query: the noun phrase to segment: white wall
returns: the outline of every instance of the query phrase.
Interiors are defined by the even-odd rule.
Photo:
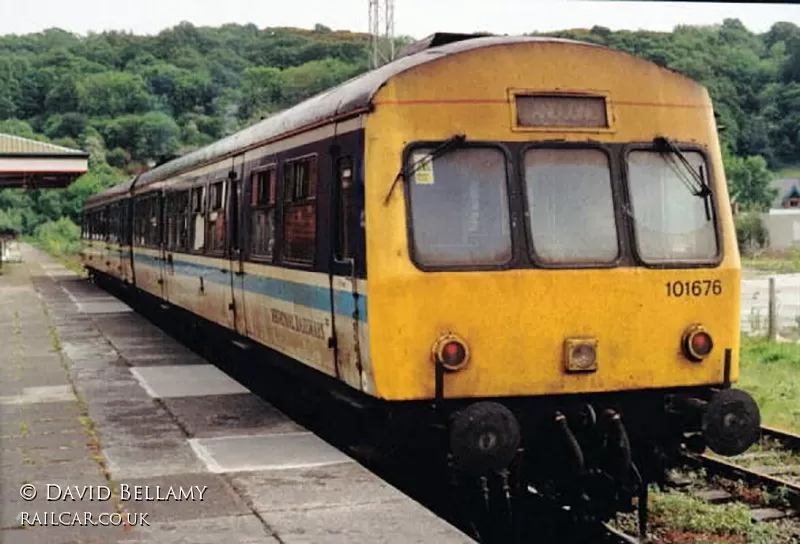
[[[769,248],[779,250],[786,249],[796,244],[800,246],[800,209],[771,209],[768,214],[763,214],[762,217],[763,222],[769,233]]]

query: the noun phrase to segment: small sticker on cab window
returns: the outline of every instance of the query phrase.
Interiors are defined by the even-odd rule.
[[[431,157],[427,154],[414,154],[413,158],[413,162],[415,170],[414,177],[415,175],[415,183],[419,185],[430,185],[434,184],[434,171]]]

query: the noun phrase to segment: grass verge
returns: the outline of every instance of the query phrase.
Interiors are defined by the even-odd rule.
[[[800,250],[796,249],[791,249],[784,251],[760,251],[751,255],[742,255],[741,260],[742,268],[771,273],[796,273],[800,272]]]
[[[777,171],[777,178],[800,178],[800,165],[796,165],[792,166],[786,167]]]
[[[762,338],[743,337],[741,347],[740,380],[738,386],[752,395],[760,407],[763,423],[795,432],[800,432],[800,344],[771,342]]]

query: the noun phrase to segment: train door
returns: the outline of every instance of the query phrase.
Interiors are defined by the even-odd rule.
[[[274,264],[276,243],[277,183],[277,163],[271,163],[250,169],[239,183],[239,240],[240,258],[238,271],[235,275],[235,301],[239,331],[244,335],[262,342],[275,345],[277,340],[268,337],[269,307],[253,292],[248,292],[245,285],[249,282],[253,287],[259,284],[264,265]],[[245,254],[251,268],[249,274],[244,261]]]
[[[95,236],[96,240],[94,244],[97,260],[96,265],[97,269],[103,272],[107,272],[107,260],[108,228],[108,207],[102,207],[99,212],[98,225],[98,232]]]
[[[132,197],[125,200],[125,228],[124,237],[125,251],[123,256],[125,260],[126,264],[122,265],[126,268],[128,284],[136,285],[134,260],[133,243],[134,204],[134,200]]]
[[[104,251],[103,264],[106,273],[113,277],[117,276],[115,268],[116,249],[115,248],[116,204],[111,204],[104,209],[105,217],[105,228]]]
[[[127,213],[127,201],[121,200],[118,204],[117,211],[118,215],[116,225],[116,236],[117,240],[116,249],[116,261],[117,275],[121,281],[126,282],[128,278],[126,263],[127,255],[126,239]]]
[[[363,253],[357,250],[360,245],[363,211],[363,187],[355,174],[356,170],[354,156],[347,155],[335,158],[332,189],[333,240],[331,246],[333,252],[330,279],[332,319],[335,337],[334,344],[336,372],[339,378],[352,386],[363,390],[365,386],[363,370],[361,332],[364,310],[363,293],[359,285],[360,271],[364,269]]]
[[[230,267],[231,288],[230,295],[230,305],[231,327],[240,334],[245,335],[247,330],[246,323],[244,288],[244,280],[245,276],[244,265],[243,222],[244,218],[242,213],[245,190],[244,169],[244,154],[234,158],[228,178],[229,193],[227,211],[229,228],[228,233],[228,251]]]
[[[162,300],[168,300],[169,286],[169,274],[166,249],[164,224],[166,216],[165,208],[166,198],[164,192],[159,192],[153,197],[152,204],[154,208],[151,214],[151,225],[153,229],[154,245],[157,250],[156,261],[158,264],[158,271],[159,295]]]

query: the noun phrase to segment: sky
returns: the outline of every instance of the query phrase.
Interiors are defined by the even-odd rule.
[[[720,23],[724,18],[738,18],[753,32],[764,32],[776,21],[787,21],[800,25],[800,5],[759,3],[731,4],[696,2],[634,2],[590,0],[395,0],[395,34],[421,38],[437,31],[454,32],[483,31],[500,34],[512,34],[573,28],[590,28],[595,25],[618,29],[670,31],[677,24],[703,25]],[[310,28],[319,23],[332,28],[368,32],[368,0],[145,0],[0,0],[0,34],[24,34],[54,27],[81,34],[106,30],[125,30],[140,34],[155,34],[182,21],[188,21],[197,26],[219,26],[226,23],[252,23],[261,28],[269,26],[289,26]]]

